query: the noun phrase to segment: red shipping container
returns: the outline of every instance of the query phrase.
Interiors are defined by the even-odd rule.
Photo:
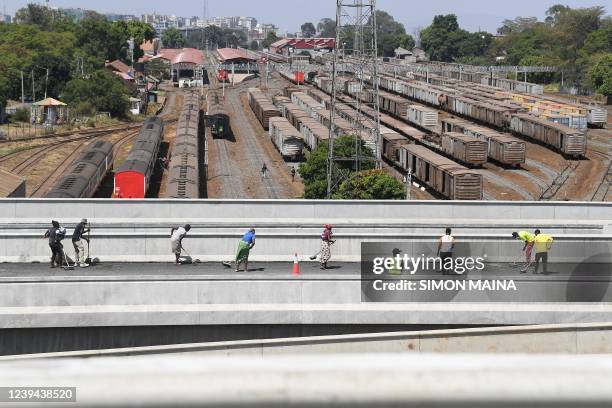
[[[298,84],[303,83],[304,83],[305,77],[305,76],[304,72],[300,71],[296,71],[298,72],[294,72],[294,81],[298,83]]]

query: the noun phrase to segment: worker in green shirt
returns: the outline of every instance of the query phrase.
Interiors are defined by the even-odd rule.
[[[532,264],[532,252],[535,240],[535,235],[527,231],[521,231],[517,232],[512,233],[513,238],[524,242],[523,252],[525,257],[525,266],[521,269],[521,273],[526,273],[529,268]]]
[[[542,261],[543,271],[544,275],[548,273],[547,266],[548,268],[548,253],[552,247],[553,241],[552,236],[546,234],[542,234],[539,229],[535,231],[535,238],[534,242],[535,252],[535,269],[533,273],[537,274],[538,272],[540,261]]]

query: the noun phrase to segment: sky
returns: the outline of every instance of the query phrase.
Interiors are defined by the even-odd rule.
[[[574,7],[605,6],[608,14],[612,13],[612,0],[513,0],[509,1],[489,0],[429,0],[425,2],[410,0],[377,0],[377,9],[388,11],[398,21],[404,24],[408,33],[412,33],[416,28],[429,26],[435,15],[452,13],[457,15],[461,27],[470,31],[482,30],[494,33],[504,19],[512,19],[518,16],[544,18],[545,12],[551,5],[560,3]],[[280,27],[282,32],[297,32],[301,24],[309,20],[315,24],[322,18],[335,16],[335,0],[208,0],[208,16],[226,16],[233,15],[252,16],[265,23],[273,23]],[[201,16],[203,12],[203,0],[87,0],[50,0],[51,7],[67,7],[92,9],[104,13],[110,12],[139,15],[152,12],[187,17],[195,15]],[[0,0],[0,6],[5,7],[8,14],[13,15],[16,10],[31,2],[44,3],[39,0]]]

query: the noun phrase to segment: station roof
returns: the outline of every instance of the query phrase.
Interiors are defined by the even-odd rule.
[[[0,197],[7,197],[20,187],[24,182],[25,184],[25,179],[15,174],[4,169],[0,168],[0,180],[3,180],[0,184]]]
[[[217,52],[222,62],[226,62],[234,60],[247,60],[256,61],[256,59],[249,56],[247,52],[241,49],[226,48],[222,48],[217,50]]]
[[[270,48],[277,49],[288,47],[299,49],[331,49],[335,48],[335,38],[284,38],[272,44]]]
[[[178,64],[182,63],[198,65],[204,65],[204,56],[203,51],[191,48],[186,48],[179,51],[171,60],[172,64]]]

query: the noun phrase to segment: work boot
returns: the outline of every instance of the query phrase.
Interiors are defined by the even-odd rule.
[[[80,263],[78,266],[81,268],[85,268],[89,267],[89,265],[85,263]]]

